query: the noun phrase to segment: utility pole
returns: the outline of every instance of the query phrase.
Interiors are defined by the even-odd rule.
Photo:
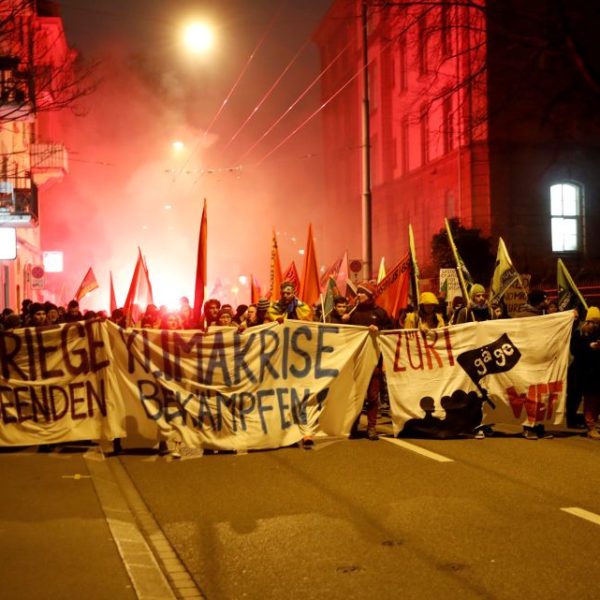
[[[371,206],[372,202],[371,185],[370,147],[370,116],[368,59],[367,2],[363,1],[361,5],[362,56],[362,62],[363,74],[362,78],[363,88],[362,115],[362,243],[363,279],[369,279],[373,276],[372,253],[372,225]]]

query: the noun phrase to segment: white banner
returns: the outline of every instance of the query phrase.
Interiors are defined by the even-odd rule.
[[[121,330],[108,322],[121,394],[136,423],[144,419],[155,422],[163,439],[181,439],[187,446],[229,450],[276,448],[296,443],[305,435],[322,433],[333,435],[348,433],[353,420],[359,414],[371,374],[377,361],[378,352],[376,337],[363,327],[327,325],[289,320],[283,324],[273,323],[239,333],[233,328],[218,328],[208,333],[183,331]]]
[[[395,434],[444,437],[471,432],[481,421],[499,423],[561,423],[564,411],[568,349],[573,314],[560,313],[550,316],[467,324],[424,333],[414,330],[374,333],[363,327],[289,321],[261,326],[241,334],[231,328],[218,328],[211,332],[122,329],[110,322],[83,322],[0,333],[0,446],[28,445],[129,436],[135,446],[140,438],[153,446],[159,439],[183,441],[186,446],[230,450],[275,448],[296,443],[305,435],[347,435],[361,407],[382,346]]]
[[[392,412],[394,433],[407,436],[444,438],[470,432],[484,419],[483,423],[558,424],[563,420],[570,335],[574,316],[569,312],[529,318],[505,319],[460,325],[422,333],[416,330],[385,332],[380,336]]]
[[[0,446],[41,444],[116,437],[125,435],[125,410],[120,398],[112,363],[108,331],[105,324],[87,321],[42,328],[28,328],[0,333]]]

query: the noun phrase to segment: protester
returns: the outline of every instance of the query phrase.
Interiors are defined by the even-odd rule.
[[[600,433],[598,429],[598,418],[600,414],[600,308],[591,305],[587,311],[585,322],[573,332],[571,343],[571,350],[573,354],[577,380],[583,397],[585,426],[587,430],[587,438],[594,440],[600,440]]]
[[[542,289],[534,288],[529,291],[527,298],[527,303],[523,304],[514,316],[515,317],[523,317],[538,316],[546,314],[548,305],[546,293]]]
[[[375,292],[375,285],[368,281],[363,281],[357,287],[356,306],[347,314],[342,319],[349,324],[367,326],[373,333],[383,329],[389,329],[392,325],[390,317],[382,307],[376,305],[374,300]],[[379,437],[376,431],[382,373],[382,357],[380,357],[370,380],[364,405],[367,416],[367,436],[370,441],[377,441]],[[359,437],[359,431],[360,413],[351,428],[350,437],[355,438]]]
[[[313,321],[313,310],[305,303],[296,297],[296,288],[294,282],[286,281],[281,284],[280,291],[281,291],[280,298],[277,302],[271,304],[267,311],[266,320],[283,322],[286,318],[306,321]]]
[[[343,319],[347,312],[348,304],[347,299],[343,296],[339,295],[334,297],[333,303],[333,308],[330,312],[326,317],[326,322],[329,323],[342,324],[346,322]]]
[[[448,324],[452,325],[457,323],[458,316],[465,304],[465,300],[462,295],[458,295],[453,298],[450,310],[450,314],[448,316]]]
[[[232,307],[224,305],[219,311],[215,325],[220,326],[233,326],[236,324],[233,322],[234,314]]]
[[[221,304],[219,300],[213,298],[208,300],[204,304],[204,311],[201,320],[201,327],[206,330],[212,325],[216,324],[217,317],[220,309],[221,308]]]
[[[83,315],[80,310],[78,301],[73,299],[68,303],[67,307],[67,311],[65,315],[65,322],[74,322],[78,321],[83,320]]]
[[[29,311],[28,326],[38,327],[46,324],[46,312],[43,304],[35,302],[29,305]]]
[[[474,283],[469,292],[470,301],[467,306],[463,306],[457,314],[456,324],[471,322],[479,322],[493,319],[493,313],[490,306],[487,303],[487,297],[485,288],[482,284]]]
[[[404,324],[404,329],[419,329],[422,331],[426,331],[440,327],[444,327],[445,323],[441,314],[437,312],[439,302],[435,295],[431,292],[421,292],[419,299],[419,306],[418,311],[414,312],[408,313]]]
[[[514,316],[514,318],[520,318],[538,316],[544,315],[547,307],[547,296],[545,292],[538,288],[534,288],[529,291],[527,303],[523,304],[519,310]],[[546,432],[543,424],[528,424],[523,427],[523,437],[528,440],[547,439],[553,438],[552,434]]]

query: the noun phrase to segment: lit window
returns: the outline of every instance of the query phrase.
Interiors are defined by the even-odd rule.
[[[553,252],[576,252],[581,250],[581,187],[567,182],[550,186],[552,248]]]

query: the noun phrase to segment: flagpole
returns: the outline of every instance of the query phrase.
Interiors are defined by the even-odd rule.
[[[469,298],[468,293],[461,266],[461,261],[458,256],[458,252],[454,242],[449,223],[447,217],[444,220],[447,234],[450,246],[452,250],[456,265],[456,269],[460,287],[467,305],[469,304]]]
[[[417,262],[414,238],[413,230],[411,224],[409,224],[409,249],[411,257],[412,271],[413,286],[415,295],[414,302],[415,300],[415,311],[418,307],[419,297],[419,275],[420,275]]]

